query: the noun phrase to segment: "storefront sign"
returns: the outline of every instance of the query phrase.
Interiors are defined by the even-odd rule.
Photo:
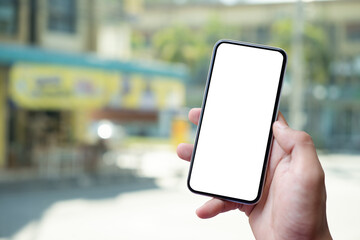
[[[10,75],[10,90],[11,96],[15,103],[22,107],[32,109],[44,109],[48,110],[67,109],[71,110],[76,109],[94,109],[102,107],[106,105],[118,87],[118,82],[119,75],[115,73],[83,68],[75,68],[63,66],[58,66],[35,64],[17,64],[12,67]]]
[[[147,110],[170,109],[176,109],[183,106],[185,101],[185,85],[180,81],[175,79],[153,76],[148,76],[135,73],[130,73],[110,72],[99,70],[38,64],[29,64],[21,63],[13,66],[10,75],[10,91],[12,99],[16,104],[24,108],[31,109],[56,110],[96,109],[105,107],[109,107],[113,109],[134,109]]]
[[[138,109],[148,110],[163,109],[176,109],[185,105],[185,85],[180,81],[173,79],[157,77],[150,78],[147,76],[136,74],[121,74],[119,80],[119,87],[117,93],[112,98],[109,105],[113,108]]]

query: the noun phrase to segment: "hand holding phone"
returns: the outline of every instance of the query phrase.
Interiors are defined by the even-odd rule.
[[[274,140],[269,161],[268,172],[264,189],[263,196],[259,202],[251,205],[233,202],[217,198],[213,198],[197,209],[196,213],[201,218],[210,218],[216,216],[217,214],[237,209],[246,213],[249,218],[249,223],[256,239],[268,239],[268,238],[280,240],[285,239],[332,239],[328,228],[326,216],[326,193],[324,179],[324,172],[318,159],[315,148],[310,137],[307,133],[291,129],[282,115],[279,111],[278,119],[273,125]],[[179,157],[190,162],[193,149],[193,144],[180,144],[177,149]],[[200,114],[201,108],[196,108],[189,111],[189,120],[195,124],[199,123]],[[228,113],[222,117],[222,121],[225,125],[229,118]],[[246,116],[252,118],[251,114]]]
[[[282,49],[226,40],[222,40],[215,45],[203,102],[202,108],[188,179],[188,187],[193,192],[241,203],[250,204],[258,202],[260,198],[264,182],[269,154],[272,142],[272,123],[276,120],[282,83],[286,64],[286,54]],[[224,115],[228,118],[226,124],[221,120]]]

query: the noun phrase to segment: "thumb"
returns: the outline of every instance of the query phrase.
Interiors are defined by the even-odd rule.
[[[302,131],[293,130],[282,122],[276,121],[273,125],[273,130],[274,136],[278,144],[283,150],[286,153],[290,156],[290,161],[294,175],[301,176],[301,183],[308,189],[312,189],[315,191],[323,191],[324,183],[324,172],[319,161],[314,144],[310,135]]]
[[[292,154],[309,155],[313,155],[317,156],[315,148],[312,139],[310,135],[302,131],[298,131],[291,128],[280,121],[276,121],[273,125],[273,130],[274,136],[277,142],[284,151],[289,154],[292,153]]]

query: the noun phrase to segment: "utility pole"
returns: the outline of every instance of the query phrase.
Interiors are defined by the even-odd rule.
[[[301,130],[303,129],[305,121],[305,115],[303,107],[304,105],[304,91],[305,87],[304,72],[303,40],[304,26],[304,21],[303,4],[302,0],[298,0],[295,4],[295,11],[293,20],[292,53],[291,60],[292,58],[291,71],[291,81],[292,89],[290,97],[290,101],[289,118],[291,124],[294,129]]]

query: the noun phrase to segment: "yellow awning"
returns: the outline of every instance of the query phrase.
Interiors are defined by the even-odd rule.
[[[122,73],[113,71],[55,65],[19,63],[13,66],[10,72],[10,85],[9,83],[11,97],[15,103],[21,107],[29,109],[58,110],[75,110],[79,109],[86,110],[102,108],[106,106],[117,109],[142,109],[146,110],[167,109],[175,109],[183,106],[185,102],[185,87],[184,83],[174,78],[156,76],[152,76],[151,81],[147,75],[132,73]]]
[[[114,95],[119,87],[119,75],[115,72],[96,70],[85,68],[51,65],[22,63],[18,63],[11,68],[10,75],[10,93],[12,98],[19,106],[30,109],[40,109],[53,110],[66,109],[70,110],[79,109],[94,109],[102,107],[108,103],[112,95]]]

